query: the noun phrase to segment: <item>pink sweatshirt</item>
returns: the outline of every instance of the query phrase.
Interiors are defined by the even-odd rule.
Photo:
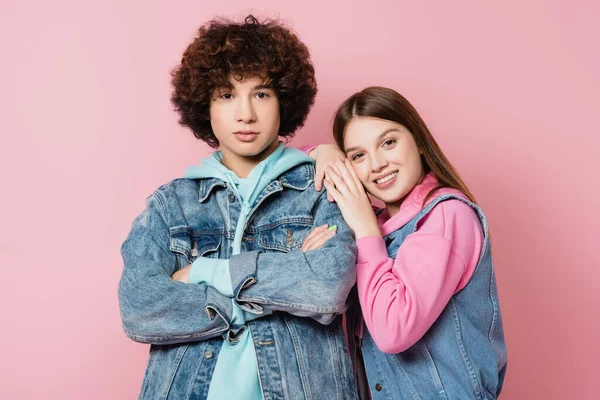
[[[378,348],[385,353],[399,353],[409,348],[423,336],[439,316],[453,295],[465,287],[475,270],[483,243],[482,227],[475,211],[468,205],[456,199],[451,199],[438,204],[420,222],[415,232],[406,237],[399,249],[395,260],[388,257],[385,243],[382,238],[373,236],[363,237],[358,240],[357,282],[359,298],[365,322]],[[385,209],[378,218],[383,237],[402,227],[423,209],[422,203],[429,190],[437,185],[437,180],[431,172],[409,194],[403,202],[398,213],[391,218]],[[455,189],[439,189],[427,202],[443,194],[456,194],[467,198]]]
[[[440,203],[426,216],[421,220],[415,232],[407,237],[399,249],[395,260],[388,257],[384,239],[374,236],[364,237],[358,240],[357,282],[359,298],[364,319],[371,335],[380,350],[386,353],[399,353],[409,348],[423,336],[439,316],[453,295],[466,286],[475,270],[483,244],[483,234],[481,225],[476,213],[470,206],[458,200],[452,199]],[[391,218],[385,209],[377,218],[383,237],[404,226],[424,208],[422,203],[428,192],[438,184],[436,177],[431,172],[409,194],[403,202],[398,213]],[[457,190],[444,188],[437,191],[428,201],[426,205],[436,197],[446,194],[455,194],[467,198]],[[299,149],[309,154],[317,146],[305,145]]]

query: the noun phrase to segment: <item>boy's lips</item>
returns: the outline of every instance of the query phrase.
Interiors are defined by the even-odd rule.
[[[239,140],[244,142],[248,142],[252,141],[257,137],[259,133],[254,131],[247,130],[244,130],[235,132],[234,133],[238,139]]]

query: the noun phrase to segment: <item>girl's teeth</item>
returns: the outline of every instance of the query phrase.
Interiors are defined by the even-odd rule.
[[[390,180],[394,177],[395,177],[397,173],[393,173],[379,180],[377,180],[377,183],[384,183]]]

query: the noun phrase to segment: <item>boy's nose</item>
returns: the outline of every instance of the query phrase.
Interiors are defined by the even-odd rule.
[[[248,123],[255,121],[256,117],[251,101],[247,100],[240,100],[239,104],[237,108],[237,113],[236,118],[239,122]]]

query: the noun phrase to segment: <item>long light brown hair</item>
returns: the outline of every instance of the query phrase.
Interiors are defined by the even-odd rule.
[[[440,184],[426,194],[423,204],[438,190],[442,188],[452,188],[458,190],[464,194],[475,204],[476,200],[456,170],[444,154],[430,132],[425,123],[416,110],[408,100],[394,90],[382,87],[372,86],[354,94],[342,103],[335,114],[333,126],[333,134],[338,147],[344,151],[344,137],[347,124],[355,117],[371,117],[394,122],[403,125],[412,133],[417,146],[421,153],[421,159],[425,174],[433,172]]]

